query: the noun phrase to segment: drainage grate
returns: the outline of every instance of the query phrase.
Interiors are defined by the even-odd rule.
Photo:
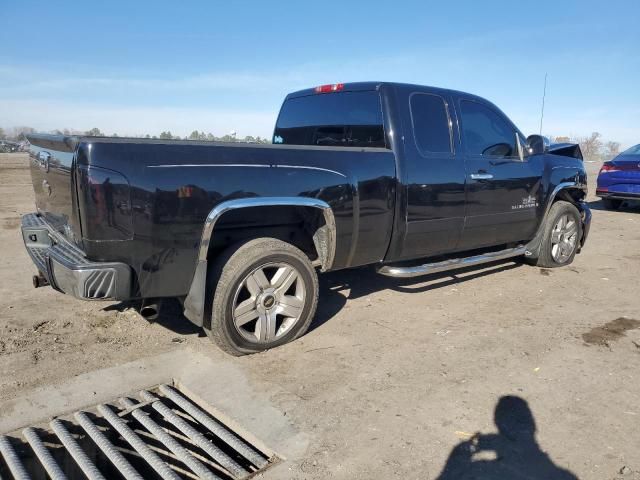
[[[117,478],[136,480],[156,478],[173,480],[182,479],[218,479],[222,480],[245,479],[265,469],[278,458],[262,451],[232,430],[204,408],[173,386],[162,385],[153,389],[141,391],[138,399],[123,397],[112,403],[98,405],[93,409],[77,412],[67,418],[56,418],[45,427],[29,427],[14,435],[0,436],[0,479],[12,478],[19,479],[82,479],[99,480]]]

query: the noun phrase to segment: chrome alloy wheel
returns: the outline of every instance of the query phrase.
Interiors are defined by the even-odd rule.
[[[277,339],[288,332],[295,323],[299,321],[303,313],[306,297],[305,292],[306,288],[304,280],[296,268],[286,263],[271,263],[260,266],[246,275],[237,288],[234,297],[232,316],[235,328],[245,339],[251,342],[268,343]]]
[[[551,254],[554,261],[561,264],[567,261],[571,256],[576,248],[578,233],[578,227],[576,221],[572,216],[565,214],[560,217],[554,226],[551,235]]]

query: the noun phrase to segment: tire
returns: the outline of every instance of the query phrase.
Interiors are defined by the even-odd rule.
[[[205,330],[210,339],[226,352],[238,356],[254,353],[274,348],[294,340],[307,331],[315,314],[318,300],[318,281],[317,274],[308,257],[298,248],[290,244],[274,238],[257,238],[232,246],[222,254],[211,271],[209,285],[213,286],[211,316]]]
[[[564,201],[557,201],[552,206],[547,216],[538,258],[537,265],[546,268],[554,268],[568,265],[572,263],[577,252],[582,234],[582,223],[580,214],[577,208],[571,203]]]
[[[623,201],[619,199],[603,198],[602,201],[604,208],[608,210],[618,210],[621,206],[623,202]]]

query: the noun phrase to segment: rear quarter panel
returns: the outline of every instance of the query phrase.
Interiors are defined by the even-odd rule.
[[[302,196],[322,199],[332,207],[336,223],[337,242],[333,270],[380,261],[387,250],[392,227],[395,189],[395,165],[393,152],[381,149],[372,149],[206,144],[193,142],[167,143],[97,143],[92,145],[88,162],[124,173],[130,183],[134,234],[132,240],[118,246],[112,242],[95,242],[88,247],[93,257],[124,261],[136,270],[142,297],[182,296],[186,294],[193,276],[204,222],[210,211],[217,205],[227,200],[252,197],[281,197]]]

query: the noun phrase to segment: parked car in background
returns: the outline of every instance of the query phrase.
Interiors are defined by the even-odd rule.
[[[8,141],[6,140],[0,140],[0,153],[11,153],[19,151],[19,146],[17,143]]]
[[[625,200],[640,200],[640,143],[623,152],[613,159],[604,163],[598,175],[597,182],[596,195],[601,197],[605,208],[610,209],[618,209]]]
[[[395,277],[410,277],[521,256],[542,267],[561,267],[571,263],[587,238],[591,215],[586,203],[587,177],[578,145],[551,146],[539,134],[526,138],[504,113],[485,99],[461,92],[414,85],[369,82],[320,86],[288,95],[278,117],[272,145],[52,135],[31,135],[31,168],[37,211],[22,218],[24,243],[38,269],[34,286],[50,285],[59,291],[84,299],[145,300],[144,314],[154,315],[160,298],[175,297],[183,303],[185,316],[206,331],[219,346],[233,354],[245,354],[276,347],[297,338],[310,327],[319,297],[317,273],[374,264],[380,274]]]

